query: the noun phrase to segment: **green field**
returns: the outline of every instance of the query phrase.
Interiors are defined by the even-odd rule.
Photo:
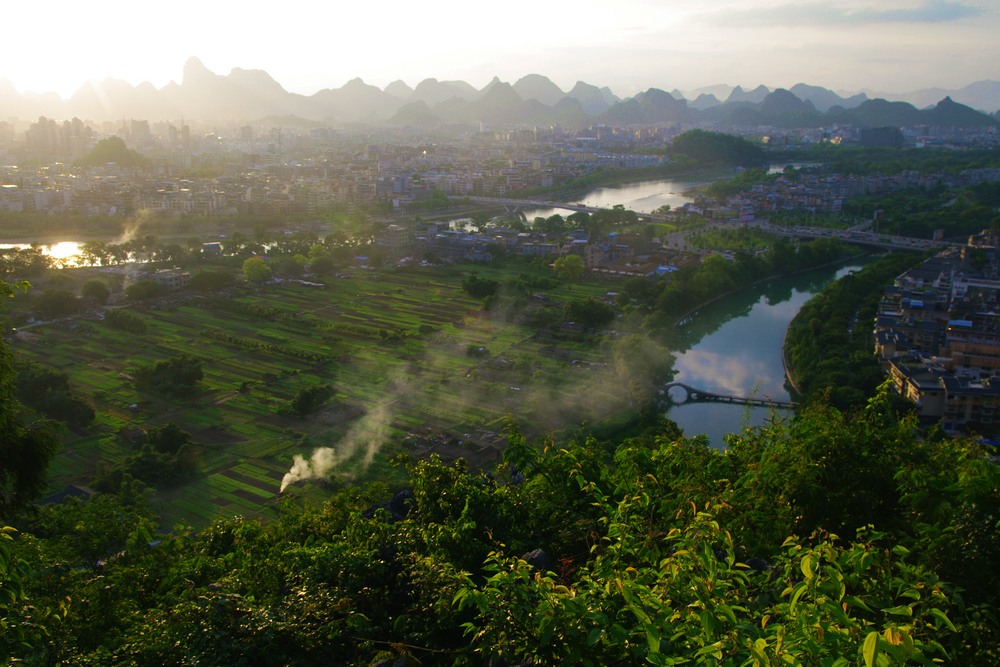
[[[387,474],[387,456],[405,450],[418,457],[434,451],[484,464],[497,457],[503,445],[502,430],[510,416],[532,434],[600,420],[626,407],[608,364],[601,336],[561,330],[544,332],[487,313],[460,288],[463,270],[410,270],[359,272],[348,278],[331,279],[326,290],[292,284],[240,289],[225,297],[179,292],[151,307],[133,307],[148,327],[143,335],[126,334],[95,318],[23,328],[12,344],[17,354],[67,371],[73,391],[93,405],[98,417],[85,431],[65,432],[63,451],[52,468],[54,490],[69,482],[84,484],[134,451],[121,433],[174,422],[193,436],[199,473],[188,482],[157,494],[165,525],[182,520],[198,526],[216,516],[269,514],[280,499],[279,486],[295,455],[308,456],[314,447],[334,447],[341,459],[334,482]],[[202,359],[205,376],[196,394],[173,400],[137,390],[133,375],[137,367],[184,353]],[[319,412],[304,420],[281,411],[301,388],[328,382],[337,393]],[[546,303],[557,306],[567,299],[604,296],[607,284],[560,285],[545,292]],[[325,484],[305,483],[290,486],[286,494],[326,497]],[[483,277],[509,278],[502,268],[474,267]],[[469,346],[486,348],[483,356],[468,355]]]

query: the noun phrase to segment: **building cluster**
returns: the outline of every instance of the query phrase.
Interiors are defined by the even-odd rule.
[[[502,196],[511,192],[550,187],[604,168],[631,169],[662,164],[664,156],[634,153],[636,146],[662,145],[678,131],[664,127],[630,131],[599,127],[573,133],[557,127],[498,131],[463,129],[418,134],[402,129],[363,132],[313,128],[299,130],[266,126],[235,126],[192,131],[192,127],[133,120],[116,125],[103,123],[99,132],[77,119],[61,123],[43,118],[23,129],[6,122],[0,124],[0,211],[78,212],[83,214],[124,215],[143,210],[168,214],[207,217],[233,215],[313,215],[336,206],[378,206],[387,212],[404,210],[410,205],[434,201],[435,196]],[[147,168],[127,168],[112,163],[90,169],[74,166],[102,137],[119,136],[151,162]]]
[[[1000,251],[1000,239],[993,233],[984,233],[970,238],[968,245],[944,251],[898,277],[884,295],[875,322],[876,354],[900,394],[916,404],[921,418],[940,422],[947,431],[974,430],[991,433],[1000,419]]]
[[[924,124],[900,127],[863,127],[852,124],[833,124],[828,126],[808,128],[778,128],[771,126],[741,126],[716,129],[746,136],[761,137],[768,145],[790,147],[829,143],[837,145],[856,145],[870,147],[952,148],[959,149],[982,148],[995,148],[1000,142],[1000,134],[992,127],[974,128],[943,126]]]
[[[780,176],[772,183],[763,183],[755,185],[726,202],[724,209],[731,211],[752,211],[756,216],[793,211],[807,211],[836,214],[840,213],[846,200],[855,197],[878,195],[915,189],[930,190],[937,187],[961,188],[989,181],[1000,181],[1000,169],[981,168],[964,170],[958,173],[904,171],[890,176],[875,174],[865,176],[845,174],[820,175],[804,173],[793,176]]]
[[[414,225],[392,224],[381,230],[376,239],[376,245],[396,255],[430,257],[442,262],[491,261],[496,251],[531,257],[556,257],[574,254],[580,256],[584,267],[596,274],[620,277],[651,277],[672,272],[685,265],[698,262],[697,254],[665,248],[659,241],[634,232],[590,232],[580,229],[571,230],[557,236],[515,228],[496,227],[477,232],[452,228],[448,222],[427,222]]]

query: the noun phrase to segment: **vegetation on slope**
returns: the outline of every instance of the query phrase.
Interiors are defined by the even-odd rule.
[[[33,664],[370,664],[403,658],[405,664],[656,664],[755,665],[774,664],[996,664],[998,640],[996,618],[1000,540],[993,524],[1000,509],[1000,473],[974,442],[922,440],[911,420],[896,414],[883,392],[854,415],[814,407],[788,424],[776,423],[730,436],[726,452],[680,436],[670,423],[625,442],[565,441],[536,448],[512,431],[503,463],[489,473],[469,470],[463,461],[402,461],[409,481],[399,494],[380,484],[346,490],[318,508],[289,501],[276,521],[222,520],[197,533],[182,527],[156,540],[141,496],[103,496],[51,506],[17,522],[21,535],[3,544],[4,561],[17,567],[24,596],[1,603],[2,620],[26,640],[4,650]],[[63,623],[35,623],[25,608],[52,609],[69,598]]]

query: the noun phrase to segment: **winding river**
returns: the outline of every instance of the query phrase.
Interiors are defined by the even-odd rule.
[[[786,381],[782,359],[782,347],[787,326],[805,302],[831,282],[861,267],[859,262],[774,280],[729,296],[705,307],[682,327],[685,350],[677,352],[674,380],[713,393],[787,401],[797,400]],[[689,402],[669,407],[667,416],[681,427],[688,436],[704,434],[715,447],[725,447],[724,434],[740,431],[744,427],[761,425],[774,416],[786,419],[791,413],[760,407],[749,407],[739,404]],[[683,399],[684,393],[673,389],[675,399]]]

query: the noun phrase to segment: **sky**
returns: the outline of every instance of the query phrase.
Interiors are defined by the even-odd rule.
[[[195,56],[214,73],[227,74],[234,68],[265,70],[288,91],[309,95],[326,88],[339,88],[356,76],[379,88],[399,79],[414,87],[424,78],[463,79],[480,89],[495,76],[512,83],[528,73],[544,74],[566,92],[579,80],[606,87],[622,97],[653,87],[687,92],[715,84],[786,87],[802,82],[844,92],[902,93],[930,87],[956,89],[979,80],[1000,80],[1000,2],[993,0],[506,0],[499,2],[460,0],[356,0],[260,2],[256,0],[173,0],[169,2],[49,0],[37,3],[9,0],[0,14],[6,29],[0,43],[0,76],[21,92],[54,92],[67,99],[89,80],[120,79],[135,85],[147,81],[158,88],[182,79],[184,62]]]

